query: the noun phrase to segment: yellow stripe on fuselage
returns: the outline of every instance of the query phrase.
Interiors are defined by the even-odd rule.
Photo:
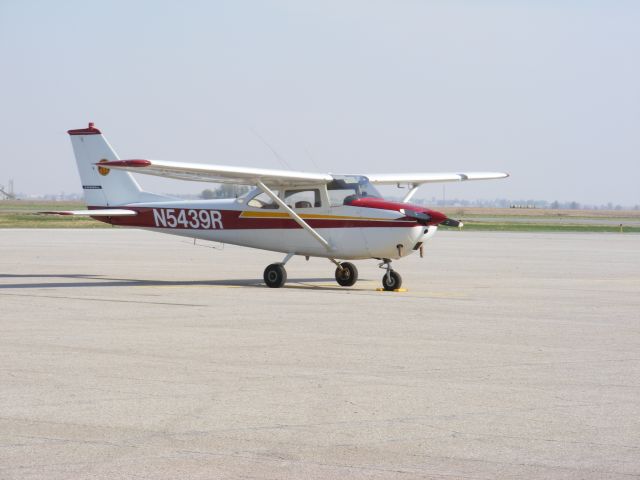
[[[321,214],[299,214],[302,219],[317,220],[342,220],[365,221],[379,221],[386,222],[398,220],[399,219],[385,218],[357,217],[351,216],[345,216]],[[262,218],[285,219],[289,219],[291,218],[289,214],[285,212],[274,212],[252,211],[243,211],[240,216],[240,218]]]

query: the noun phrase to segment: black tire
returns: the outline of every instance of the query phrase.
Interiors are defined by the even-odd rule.
[[[395,290],[400,288],[402,284],[402,277],[396,271],[392,270],[389,273],[389,279],[386,272],[382,279],[382,283],[384,290],[391,291]]]
[[[349,262],[343,262],[340,264],[342,268],[336,268],[335,274],[335,278],[338,284],[342,286],[347,287],[353,286],[356,282],[358,278],[358,271],[355,265]]]
[[[278,288],[282,287],[285,283],[287,279],[287,274],[283,264],[275,263],[270,265],[265,269],[263,277],[265,282],[268,287],[273,288]]]

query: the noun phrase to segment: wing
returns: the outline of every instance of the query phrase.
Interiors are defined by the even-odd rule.
[[[420,173],[398,174],[374,174],[366,175],[370,182],[374,184],[410,184],[416,186],[426,183],[455,182],[456,181],[481,180],[507,178],[509,174],[501,172],[468,172],[464,173]]]
[[[98,163],[98,166],[133,172],[184,180],[209,182],[254,185],[259,181],[271,187],[286,186],[298,186],[324,184],[331,181],[332,177],[327,174],[323,174],[289,171],[202,164],[173,162],[156,160],[122,160]]]

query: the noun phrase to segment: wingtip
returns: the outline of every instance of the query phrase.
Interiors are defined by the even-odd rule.
[[[120,160],[104,162],[99,162],[94,165],[97,165],[103,167],[146,167],[151,165],[151,161],[142,159],[133,159],[131,160]]]

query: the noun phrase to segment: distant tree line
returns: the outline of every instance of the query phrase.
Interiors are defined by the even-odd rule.
[[[582,204],[576,201],[569,201],[563,202],[556,200],[551,202],[544,200],[525,199],[511,200],[512,199],[470,200],[453,198],[444,200],[433,197],[430,199],[415,199],[411,202],[431,206],[449,206],[472,207],[497,208],[529,208],[573,210],[583,209],[588,210],[640,210],[640,205],[635,205],[625,206],[618,204],[608,203],[599,205],[589,204]]]
[[[200,197],[203,199],[230,198],[236,198],[243,195],[249,191],[249,187],[244,185],[226,184],[221,184],[218,188],[214,189],[206,189],[201,192]]]

